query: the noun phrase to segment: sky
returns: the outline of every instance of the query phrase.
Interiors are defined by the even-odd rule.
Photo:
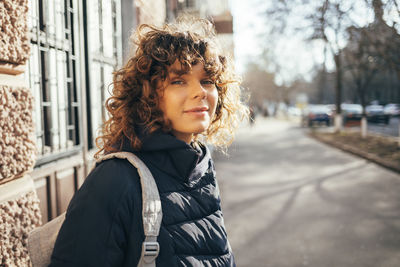
[[[260,12],[263,8],[260,3],[268,5],[268,1],[252,0],[230,0],[230,6],[233,17],[234,31],[235,57],[236,67],[239,73],[244,74],[246,64],[250,61],[256,61],[262,58],[263,54],[261,46],[261,41],[268,41],[256,37],[263,33],[265,25],[265,21]],[[322,41],[305,42],[302,36],[296,35],[286,36],[278,41],[274,47],[273,55],[276,59],[281,70],[276,74],[276,82],[278,85],[285,84],[289,84],[299,76],[308,80],[312,80],[314,66],[321,66],[324,60],[323,45]],[[359,22],[360,26],[365,25],[367,21],[373,19],[373,14],[355,13],[353,19]],[[328,54],[326,65],[328,71],[334,70],[334,62]],[[292,23],[302,23],[301,18],[301,7],[299,6],[298,18],[292,19]],[[357,8],[357,10],[362,10],[362,8]]]
[[[236,67],[239,73],[244,73],[246,64],[250,61],[260,59],[263,53],[260,43],[261,39],[256,37],[264,31],[264,22],[259,13],[260,7],[254,4],[254,0],[249,0],[245,1],[239,0],[231,0],[230,3],[233,17],[234,29],[235,57]],[[315,64],[321,64],[323,60],[322,44],[315,43],[313,44],[306,44],[300,37],[288,36],[278,42],[274,52],[277,56],[281,69],[276,78],[277,84],[289,83],[297,77],[301,76],[309,80],[312,76],[312,70]]]

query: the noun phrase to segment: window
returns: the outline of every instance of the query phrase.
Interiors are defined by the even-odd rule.
[[[89,148],[95,148],[94,141],[103,122],[107,116],[104,107],[105,100],[109,97],[110,84],[112,83],[112,73],[121,62],[122,53],[120,17],[120,2],[115,0],[87,0],[88,36],[88,45],[87,50],[88,59],[89,89],[87,93],[89,101],[88,106],[89,110],[88,115],[88,119],[89,127],[88,132]]]
[[[189,8],[195,8],[196,6],[195,0],[186,0],[186,7]]]
[[[39,154],[38,162],[42,162],[49,158],[79,149],[81,144],[79,119],[81,115],[79,69],[79,52],[77,28],[78,22],[78,0],[29,0],[29,12],[28,25],[31,36],[31,53],[27,68],[27,79],[35,100],[35,107],[33,112],[36,129],[36,142]]]
[[[178,10],[187,10],[196,9],[196,0],[180,0],[182,1],[178,1]]]
[[[120,16],[120,0],[90,0],[82,2],[75,0],[29,0],[30,11],[28,21],[31,38],[31,53],[27,68],[26,77],[35,99],[34,118],[36,129],[36,142],[39,154],[37,165],[45,163],[80,151],[84,142],[81,121],[82,116],[87,116],[88,122],[88,147],[93,148],[97,132],[106,117],[104,104],[109,95],[108,90],[112,80],[112,73],[121,62],[122,52]],[[86,78],[87,110],[83,110],[80,97],[82,92],[81,78]],[[85,49],[85,69],[80,68],[83,49]],[[81,47],[79,38],[82,31],[84,40],[85,47]],[[79,21],[80,16],[84,21],[82,30]]]

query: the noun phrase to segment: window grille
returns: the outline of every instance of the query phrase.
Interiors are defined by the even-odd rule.
[[[61,155],[66,152],[76,151],[81,146],[79,119],[81,115],[79,70],[79,59],[78,24],[78,0],[29,0],[29,10],[28,23],[31,36],[31,55],[27,65],[28,69],[26,75],[28,84],[32,90],[35,101],[35,105],[33,114],[36,128],[36,140],[39,156],[38,161],[46,161],[46,158],[53,158]]]
[[[186,7],[189,8],[195,8],[196,7],[196,3],[195,0],[187,0],[186,3]]]
[[[197,5],[196,7],[196,0],[181,0],[183,1],[178,1],[178,10],[183,11],[196,9]]]
[[[94,141],[104,120],[108,118],[104,106],[106,99],[110,96],[109,92],[112,81],[112,73],[121,64],[122,50],[121,36],[120,13],[120,1],[114,0],[88,0],[86,6],[88,22],[88,44],[87,53],[89,81],[89,89],[87,93],[89,101],[89,110],[88,114],[89,130],[88,128],[89,142],[89,149],[96,147]]]

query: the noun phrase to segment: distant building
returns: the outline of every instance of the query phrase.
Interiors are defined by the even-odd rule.
[[[348,44],[343,50],[343,55],[354,55],[350,58],[343,57],[346,65],[346,69],[351,71],[351,68],[355,68],[352,75],[348,74],[350,80],[354,79],[354,71],[358,72],[358,83],[362,83],[361,79],[371,79],[370,83],[366,83],[364,96],[367,103],[374,100],[383,104],[391,102],[400,102],[400,92],[398,89],[400,85],[400,53],[398,48],[400,47],[400,36],[395,28],[387,25],[383,18],[383,9],[381,0],[373,0],[372,3],[374,7],[375,18],[373,22],[364,27],[358,28],[353,26],[348,28],[349,38]],[[344,99],[359,103],[359,93],[354,92],[351,86],[344,91]],[[375,68],[377,70],[371,71]]]
[[[211,0],[169,0],[169,5],[170,3],[171,8],[175,8],[171,12],[175,17],[182,14],[186,14],[210,20],[215,26],[218,38],[223,48],[227,50],[229,55],[233,58],[234,54],[233,27],[233,18],[230,9],[228,0],[213,1]],[[170,19],[172,17],[167,17]]]

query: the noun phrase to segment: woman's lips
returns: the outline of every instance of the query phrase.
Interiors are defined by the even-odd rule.
[[[192,116],[200,118],[204,118],[208,115],[208,111],[209,111],[208,107],[195,107],[197,108],[188,109],[190,110],[185,110],[184,113],[189,115]]]
[[[208,107],[198,107],[191,109],[183,111],[186,113],[193,113],[191,112],[196,113],[206,112],[208,111]]]

